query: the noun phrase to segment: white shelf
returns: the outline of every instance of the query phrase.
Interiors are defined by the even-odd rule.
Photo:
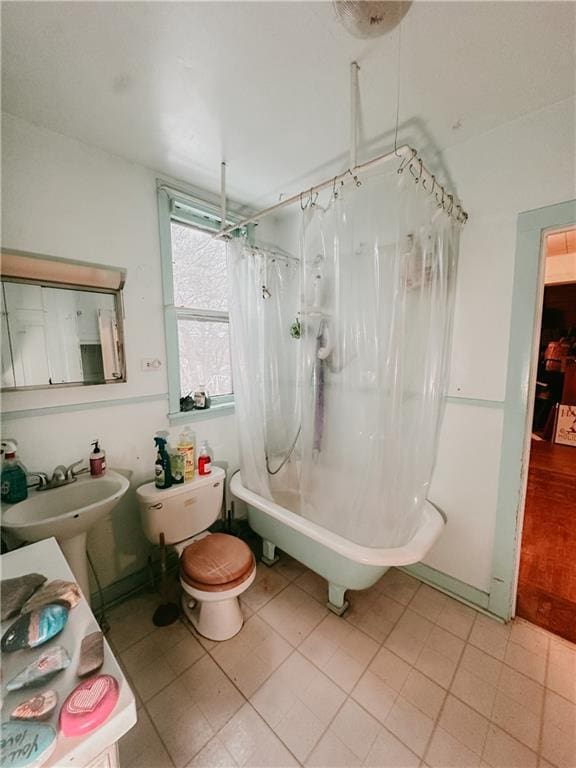
[[[38,648],[2,654],[2,722],[8,721],[11,713],[20,702],[32,696],[37,692],[50,688],[58,693],[59,701],[55,711],[46,722],[54,727],[58,734],[56,748],[47,762],[42,766],[58,768],[73,766],[81,768],[90,764],[134,726],[137,720],[136,707],[134,696],[106,640],[104,640],[104,663],[99,673],[113,675],[119,683],[119,697],[115,708],[107,720],[95,730],[84,737],[66,738],[59,732],[58,721],[60,708],[67,696],[82,680],[76,676],[81,642],[84,636],[100,629],[87,601],[83,597],[79,604],[71,610],[66,627],[59,635]],[[0,556],[1,579],[12,578],[34,572],[42,574],[49,580],[60,579],[76,581],[55,539],[50,538]],[[6,683],[11,679],[44,650],[58,645],[65,647],[71,659],[70,666],[42,686],[11,692],[6,692]],[[1,629],[2,636],[16,618],[2,622]]]

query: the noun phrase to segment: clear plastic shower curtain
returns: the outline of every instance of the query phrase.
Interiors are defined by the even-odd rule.
[[[248,267],[244,247],[233,244],[231,258],[231,316],[234,380],[241,437],[241,463],[245,485],[294,509],[320,525],[359,544],[378,547],[404,545],[418,527],[433,470],[447,378],[459,236],[459,228],[411,179],[393,174],[366,176],[360,188],[347,189],[325,207],[311,206],[303,213],[299,281],[293,275],[281,288],[268,286],[272,296],[262,300],[262,262],[252,256]],[[302,337],[297,341],[289,336],[290,317],[298,310]],[[300,435],[288,462],[278,475],[269,474],[287,455],[298,429]]]

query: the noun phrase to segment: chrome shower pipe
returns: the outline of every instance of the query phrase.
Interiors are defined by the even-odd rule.
[[[352,181],[359,185],[358,175],[372,168],[394,159],[402,161],[398,170],[399,174],[408,170],[416,183],[420,183],[425,191],[429,194],[434,194],[438,205],[444,209],[446,213],[460,223],[464,224],[469,217],[460,204],[454,202],[454,196],[448,193],[444,186],[437,182],[434,175],[425,167],[416,150],[407,145],[403,145],[387,153],[360,164],[297,194],[293,195],[238,222],[216,233],[213,237],[217,239],[226,236],[239,229],[287,206],[298,202],[307,204],[313,200],[314,195],[324,189],[331,187],[336,190],[338,184],[345,184]]]
[[[360,68],[357,62],[353,61],[350,66],[351,79],[350,86],[351,112],[350,141],[350,166],[353,170],[357,164],[357,146],[358,124],[359,90],[359,82],[358,73]]]
[[[226,226],[227,202],[226,197],[226,164],[223,160],[221,163],[221,177],[220,181],[221,195],[221,230],[224,230]]]

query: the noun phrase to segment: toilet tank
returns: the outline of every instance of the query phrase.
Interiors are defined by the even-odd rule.
[[[190,482],[173,486],[168,489],[158,489],[153,482],[140,486],[136,491],[139,504],[141,521],[144,532],[149,541],[158,545],[162,531],[167,545],[182,541],[205,530],[217,520],[221,511],[225,477],[225,471],[213,465],[211,474],[207,476],[197,476]]]

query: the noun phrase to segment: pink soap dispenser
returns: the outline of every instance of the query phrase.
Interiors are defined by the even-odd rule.
[[[90,444],[93,446],[93,450],[89,457],[90,473],[93,477],[101,476],[105,473],[106,467],[105,451],[99,447],[99,441],[96,440]]]

